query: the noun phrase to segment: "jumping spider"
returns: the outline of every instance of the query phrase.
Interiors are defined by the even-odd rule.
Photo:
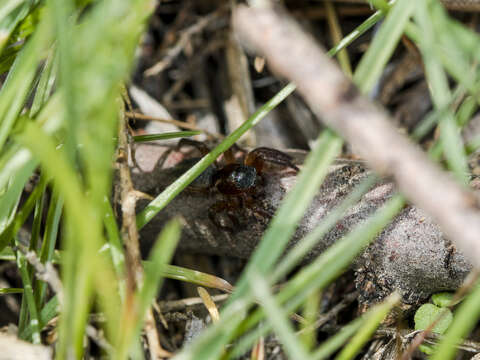
[[[269,218],[273,215],[257,203],[263,194],[264,175],[276,171],[290,169],[296,172],[300,169],[292,163],[292,157],[278,150],[265,147],[260,147],[248,152],[235,145],[223,154],[223,161],[218,160],[198,177],[189,187],[192,191],[213,191],[221,195],[222,200],[218,201],[209,207],[208,216],[215,225],[223,229],[232,231],[241,227],[238,215],[242,208],[246,213],[262,219]],[[204,157],[210,150],[204,143],[188,139],[181,139],[177,147],[190,146],[196,148]],[[235,156],[241,154],[239,163]]]

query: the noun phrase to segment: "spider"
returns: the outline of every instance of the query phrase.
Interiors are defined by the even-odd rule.
[[[293,164],[290,156],[278,150],[265,147],[258,147],[248,153],[235,145],[223,154],[223,163],[217,160],[214,164],[205,171],[190,185],[190,189],[195,191],[214,191],[221,195],[222,199],[209,207],[208,214],[211,221],[220,228],[232,231],[240,226],[238,215],[238,209],[243,209],[256,216],[265,218],[272,216],[255,202],[262,195],[263,191],[264,176],[275,171],[287,169],[298,172],[298,167]],[[208,153],[209,149],[204,143],[188,139],[180,139],[178,147],[189,146],[197,148],[203,156]],[[239,153],[243,154],[243,160],[238,162],[235,155]],[[222,218],[222,214],[226,215],[228,219]]]

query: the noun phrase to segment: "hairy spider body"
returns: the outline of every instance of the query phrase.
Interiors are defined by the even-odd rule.
[[[229,164],[217,171],[217,172],[214,176],[214,183],[219,192],[226,195],[236,195],[250,191],[257,185],[257,172],[255,168],[251,166],[238,164]]]
[[[247,153],[234,144],[237,151],[245,154],[241,163],[237,162],[234,150],[230,149],[225,153],[223,163],[216,162],[203,173],[192,183],[190,189],[198,191],[215,191],[223,196],[223,200],[218,201],[208,208],[208,216],[217,226],[230,231],[240,227],[239,210],[243,210],[241,214],[250,214],[256,217],[269,218],[272,214],[266,213],[266,211],[256,204],[258,198],[262,193],[263,174],[275,171],[290,169],[296,172],[298,168],[293,164],[290,156],[280,151],[264,147],[257,148]],[[178,146],[191,146],[197,149],[203,156],[209,152],[208,147],[203,143],[187,139],[181,139]]]

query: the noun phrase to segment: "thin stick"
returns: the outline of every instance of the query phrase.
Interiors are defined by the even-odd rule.
[[[127,285],[126,304],[127,308],[133,306],[134,299],[137,286],[143,282],[143,268],[141,264],[141,258],[138,232],[136,224],[136,215],[135,210],[137,198],[137,192],[134,188],[131,178],[130,169],[127,162],[129,149],[127,138],[127,120],[126,116],[121,116],[118,137],[119,139],[117,161],[119,170],[119,175],[120,183],[119,187],[122,210],[122,227],[121,232],[126,251],[126,271]],[[161,348],[153,314],[152,309],[149,308],[146,315],[144,328],[148,342],[150,355],[154,359],[158,359],[170,355],[168,352]]]
[[[161,72],[170,65],[172,61],[176,58],[185,47],[188,43],[192,35],[201,32],[205,28],[213,21],[217,19],[224,11],[226,7],[221,7],[221,8],[210,14],[202,18],[197,22],[184,30],[181,34],[178,40],[175,45],[166,51],[166,55],[158,62],[144,72],[145,76],[152,76],[157,74]]]
[[[189,123],[177,120],[169,119],[154,117],[146,115],[137,112],[133,112],[125,111],[125,115],[130,118],[142,120],[146,120],[159,122],[172,124],[179,127],[179,128],[197,131],[200,131],[210,136],[217,138],[223,138],[224,136],[220,134],[215,133],[211,133],[204,129],[198,127]]]

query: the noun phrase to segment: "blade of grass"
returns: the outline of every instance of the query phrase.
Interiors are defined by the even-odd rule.
[[[24,167],[19,169],[10,179],[10,183],[4,193],[0,196],[0,200],[2,204],[0,208],[0,232],[4,232],[14,219],[14,215],[24,187],[35,168],[36,162],[34,161],[29,161]],[[12,237],[3,237],[0,246],[0,251],[12,241]]]
[[[45,264],[52,261],[56,243],[63,206],[63,199],[54,188],[52,197],[49,205],[43,239],[39,257],[42,264]],[[40,309],[44,304],[46,294],[47,284],[41,280],[36,280],[35,285],[35,295],[37,306]]]
[[[25,291],[24,290],[23,288],[0,288],[0,294],[4,295],[9,294],[21,294]]]
[[[316,347],[317,339],[317,333],[314,325],[318,317],[321,313],[320,306],[322,299],[322,295],[320,291],[315,291],[309,296],[307,298],[303,307],[302,311],[302,315],[305,320],[305,322],[301,324],[300,340],[309,351]]]
[[[187,282],[210,288],[215,288],[229,293],[233,291],[232,285],[225,280],[219,277],[198,271],[182,267],[171,265],[167,265],[163,267],[162,276],[168,278]],[[151,268],[153,265],[148,262],[144,262],[145,269]]]
[[[371,28],[382,19],[383,19],[386,14],[386,12],[382,10],[378,10],[373,14],[353,31],[343,38],[339,43],[329,50],[327,54],[330,56],[336,55],[337,53],[345,48]],[[393,4],[397,1],[395,0],[390,3]]]
[[[6,0],[0,7],[0,55],[7,44],[14,30],[25,18],[29,13],[34,1],[16,0]]]
[[[0,90],[0,150],[2,150],[6,140],[9,135],[13,125],[21,111],[25,101],[30,91],[33,80],[44,49],[49,41],[49,32],[50,24],[46,15],[34,35],[27,43],[18,55],[9,73],[5,82]]]
[[[9,248],[6,248],[0,252],[0,260],[7,261],[15,261],[16,259],[15,255],[12,249],[13,248],[7,247]]]
[[[257,274],[249,273],[249,280],[252,292],[262,304],[262,306],[270,323],[279,337],[288,356],[292,359],[309,359],[308,352],[298,340],[286,314],[273,297],[268,287],[267,281]]]
[[[74,82],[75,76],[75,65],[72,58],[73,54],[70,49],[73,42],[72,35],[72,27],[71,25],[75,18],[74,11],[74,4],[72,0],[47,0],[47,10],[53,22],[55,30],[55,36],[58,42],[59,64],[58,70],[59,74],[59,85],[62,89],[64,95],[63,99],[67,116],[65,117],[66,133],[65,146],[67,154],[70,160],[74,161],[75,147],[77,143],[76,138],[78,133],[77,128],[81,123],[78,113],[75,98],[76,91]]]
[[[21,277],[23,285],[24,293],[24,297],[26,301],[28,311],[28,315],[29,321],[32,331],[32,340],[33,344],[41,344],[40,331],[40,325],[37,308],[33,291],[31,278],[25,257],[21,251],[17,251],[17,266],[20,272]],[[23,326],[19,328],[19,333],[23,332],[24,328]]]
[[[2,21],[20,5],[25,0],[6,0],[0,7],[0,21]]]
[[[41,197],[45,190],[45,177],[41,177],[42,182],[37,185],[33,190],[30,195],[25,202],[21,209],[16,213],[14,221],[0,234],[0,243],[0,247],[4,248],[1,244],[7,244],[12,242],[17,233],[20,228],[25,222],[32,211],[39,198]]]
[[[390,311],[400,300],[400,296],[393,292],[382,304],[377,306],[375,310],[366,317],[364,325],[360,329],[355,335],[350,342],[340,353],[336,358],[336,360],[346,360],[353,359],[373,334],[381,322]]]
[[[362,339],[361,339],[359,334],[364,333],[363,337],[368,330],[375,330],[374,323],[384,318],[384,317],[398,301],[398,296],[395,300],[395,295],[388,298],[383,302],[372,307],[364,314],[360,317],[354,320],[344,327],[338,332],[319,346],[311,356],[311,360],[321,360],[329,358],[336,351],[350,338],[356,333],[357,333],[348,346],[352,347],[347,351],[355,350],[353,347],[355,343],[360,345]]]
[[[56,77],[57,59],[56,52],[52,49],[51,49],[43,66],[42,72],[40,76],[38,84],[36,88],[35,94],[30,110],[30,117],[34,117],[37,115],[41,108],[47,101],[50,96]]]
[[[365,317],[368,313],[363,316],[354,320],[347,325],[343,326],[339,331],[324,342],[314,351],[310,358],[312,360],[319,360],[328,359],[332,355],[350,338],[362,327],[364,323]],[[374,311],[375,307],[374,307],[369,310],[369,312]]]
[[[363,57],[356,69],[353,78],[354,83],[358,86],[362,93],[366,93],[370,92],[375,84],[378,80],[388,60],[392,55],[408,21],[415,7],[415,2],[408,0],[397,0],[387,15],[381,27],[365,55]]]
[[[57,296],[53,296],[42,309],[39,315],[39,329],[43,329],[58,313],[58,309],[59,305]],[[23,330],[18,336],[22,339],[27,339],[31,337],[33,332],[32,324]]]
[[[66,244],[66,262],[72,271],[69,276],[75,275],[75,281],[67,276],[67,281],[72,287],[70,291],[66,288],[65,312],[74,318],[68,324],[62,325],[62,334],[64,341],[76,341],[75,348],[79,354],[83,349],[83,331],[86,322],[92,289],[91,284],[94,268],[97,272],[101,267],[97,262],[102,261],[101,257],[91,256],[96,252],[95,245],[99,243],[101,238],[100,229],[92,225],[96,223],[93,218],[95,213],[83,195],[82,187],[76,173],[61,149],[57,150],[55,144],[51,138],[47,136],[37,124],[31,122],[26,124],[23,132],[16,137],[17,141],[31,150],[40,161],[47,175],[52,176],[59,192],[64,196],[69,230],[66,235],[67,239]],[[83,257],[88,257],[90,266],[76,272],[74,267],[80,262]],[[60,353],[66,352],[66,342],[63,346],[59,348]],[[81,291],[81,295],[77,296],[73,293]]]
[[[125,271],[125,259],[123,246],[122,241],[118,227],[113,210],[108,197],[104,197],[104,223],[108,236],[108,244],[116,274],[119,281],[119,287],[120,295],[124,300],[125,290],[125,286],[126,286],[124,277]]]
[[[137,142],[145,142],[159,140],[163,140],[184,137],[188,137],[198,135],[202,133],[203,132],[197,131],[175,131],[177,132],[172,132],[156,134],[141,135],[133,136],[134,141]]]
[[[419,40],[419,44],[425,66],[427,79],[434,104],[437,109],[443,109],[448,107],[452,97],[450,91],[447,77],[440,63],[437,59],[437,52],[435,49],[435,44],[438,40],[436,36],[436,32],[431,23],[431,19],[427,5],[434,5],[431,1],[427,2],[423,2],[416,7],[415,18],[422,32],[422,36]],[[446,111],[443,116],[439,119],[442,147],[449,166],[453,171],[457,178],[461,183],[466,184],[467,180],[466,176],[468,168],[466,157],[454,117],[451,111]]]
[[[40,182],[39,186],[41,187],[42,193],[40,197],[37,200],[35,204],[32,229],[30,239],[28,246],[29,251],[37,251],[38,240],[40,236],[40,228],[41,226],[46,195],[46,189],[47,181],[45,180],[45,176],[42,176]],[[26,323],[28,319],[27,304],[28,299],[25,295],[22,299],[21,308],[18,325],[20,331],[26,327]],[[33,279],[34,273],[34,269],[28,262],[25,266],[30,279]]]
[[[43,212],[45,205],[47,195],[46,192],[47,181],[43,179],[44,175],[42,177],[40,185],[42,185],[43,189],[41,196],[38,198],[34,208],[33,221],[30,241],[29,246],[29,250],[37,252],[40,235],[43,216]],[[34,271],[31,267],[29,271]]]

